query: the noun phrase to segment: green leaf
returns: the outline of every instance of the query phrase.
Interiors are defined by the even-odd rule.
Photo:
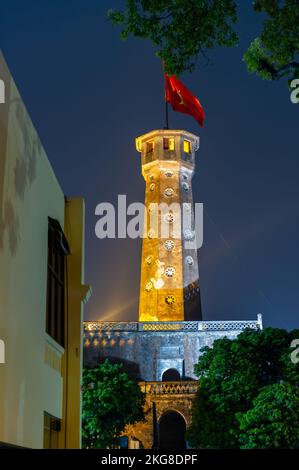
[[[82,419],[82,434],[84,447],[102,448],[113,447],[117,442],[118,437],[122,434],[127,424],[133,424],[144,419],[144,412],[145,396],[141,391],[138,383],[130,379],[127,373],[123,372],[121,364],[113,364],[106,360],[94,368],[84,368],[83,372],[82,395],[83,400]]]

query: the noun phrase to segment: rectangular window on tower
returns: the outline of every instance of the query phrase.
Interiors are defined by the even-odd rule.
[[[49,217],[48,220],[48,254],[47,277],[47,293],[46,316],[46,332],[58,343],[62,346],[64,346],[64,336],[65,330],[64,326],[65,318],[65,285],[66,255],[69,254],[69,247],[61,227],[58,221]]]
[[[174,138],[164,138],[163,141],[163,146],[164,150],[174,150]]]
[[[187,140],[184,140],[183,144],[183,148],[184,152],[190,154],[191,152],[191,142]]]
[[[149,141],[147,142],[146,143],[146,151],[147,155],[148,153],[152,153],[154,149],[154,143],[153,141]]]

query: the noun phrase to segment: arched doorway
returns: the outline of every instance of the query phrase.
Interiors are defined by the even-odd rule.
[[[175,411],[169,411],[163,414],[159,422],[159,449],[186,449],[185,435],[186,429],[186,424],[184,419],[181,414]]]
[[[175,369],[171,368],[172,369],[168,369],[165,371],[164,372],[162,376],[162,381],[179,381],[181,380],[179,372]]]

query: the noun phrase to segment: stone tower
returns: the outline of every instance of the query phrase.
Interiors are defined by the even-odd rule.
[[[194,367],[204,346],[212,346],[214,340],[225,336],[232,339],[237,337],[245,328],[262,329],[261,315],[255,320],[229,321],[203,321],[201,315],[200,293],[194,218],[191,181],[195,166],[195,154],[199,146],[199,138],[185,131],[168,129],[153,131],[137,138],[136,147],[141,154],[142,172],[146,185],[145,197],[146,213],[144,219],[144,233],[141,263],[139,321],[134,322],[112,321],[90,321],[84,323],[84,365],[93,366],[107,358],[114,362],[121,363],[130,376],[139,382],[141,389],[146,393],[147,421],[127,427],[128,447],[161,448],[185,448],[184,433],[191,421],[191,408],[197,385]]]
[[[155,130],[136,139],[136,149],[141,152],[142,166],[142,174],[146,182],[145,201],[146,210],[141,265],[140,300],[139,305],[139,321],[170,321],[201,320],[201,309],[199,291],[199,281],[192,192],[192,180],[195,164],[195,154],[199,146],[199,138],[185,131],[175,130]]]

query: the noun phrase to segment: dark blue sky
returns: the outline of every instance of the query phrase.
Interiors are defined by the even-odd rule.
[[[164,125],[163,84],[160,64],[149,42],[132,39],[123,43],[119,38],[118,30],[106,20],[106,9],[122,7],[125,0],[2,0],[0,18],[0,45],[25,103],[64,191],[68,195],[83,195],[86,202],[86,282],[93,285],[93,296],[86,310],[86,319],[136,319],[138,310],[139,278],[141,243],[135,240],[98,240],[94,233],[96,204],[103,201],[116,202],[118,194],[127,194],[128,202],[143,201],[144,184],[140,171],[140,155],[135,151],[134,140],[136,136]],[[251,10],[251,0],[239,1],[239,20],[240,45],[232,49],[218,49],[209,54],[211,64],[199,60],[195,73],[181,77],[186,85],[198,96],[206,111],[206,126],[201,130],[191,117],[170,111],[170,127],[185,129],[201,136],[201,146],[197,156],[197,171],[193,181],[194,199],[204,203],[204,245],[199,252],[204,319],[252,319],[261,311],[266,325],[290,328],[298,327],[299,295],[299,250],[298,246],[299,172],[298,138],[299,105],[291,104],[286,82],[270,83],[248,74],[241,58],[249,42],[258,34],[261,18]]]

